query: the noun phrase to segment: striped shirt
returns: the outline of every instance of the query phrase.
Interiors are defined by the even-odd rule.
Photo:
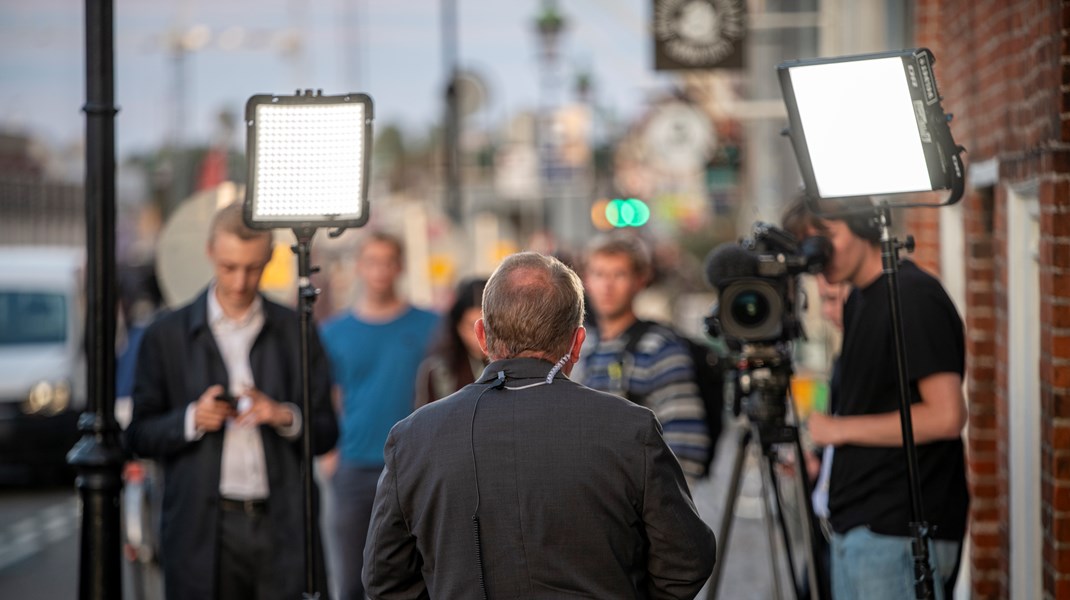
[[[654,324],[647,329],[631,354],[626,354],[627,332],[612,339],[602,340],[595,334],[587,337],[581,352],[581,360],[571,377],[591,388],[628,398],[652,410],[662,426],[665,440],[676,456],[684,473],[693,478],[701,477],[712,448],[704,417],[704,408],[695,379],[694,367],[687,346],[668,328]]]

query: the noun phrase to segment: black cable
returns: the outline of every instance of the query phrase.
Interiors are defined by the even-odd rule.
[[[473,474],[475,482],[476,502],[475,509],[471,517],[476,551],[476,561],[479,572],[478,577],[483,600],[488,600],[485,572],[483,565],[479,519],[478,515],[480,506],[480,496],[476,455],[474,447],[474,425],[479,403],[484,394],[491,389],[503,389],[505,382],[505,371],[498,371],[496,380],[479,394],[473,406],[470,424],[470,449],[473,467]]]

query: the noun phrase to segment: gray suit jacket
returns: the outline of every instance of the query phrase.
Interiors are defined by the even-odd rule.
[[[552,364],[538,359],[514,359],[490,363],[479,381],[446,398],[421,408],[392,429],[385,448],[386,467],[379,483],[365,554],[364,580],[369,598],[479,598],[482,574],[488,598],[694,598],[711,572],[715,558],[715,537],[696,512],[679,465],[662,438],[660,427],[651,411],[620,398],[583,387],[559,373],[550,385],[544,382]],[[478,553],[472,514],[478,514],[480,549]],[[499,371],[505,375],[504,387],[496,384]]]

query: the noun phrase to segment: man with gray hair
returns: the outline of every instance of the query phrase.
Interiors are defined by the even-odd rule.
[[[378,486],[365,553],[364,582],[369,598],[559,598],[565,596],[604,598],[694,598],[710,574],[715,560],[715,537],[698,515],[679,465],[666,444],[653,412],[623,399],[587,388],[568,379],[584,340],[582,285],[577,275],[557,259],[530,252],[508,256],[487,282],[483,298],[483,318],[476,323],[476,336],[492,361],[477,382],[420,409],[393,427],[385,448],[386,465]]]

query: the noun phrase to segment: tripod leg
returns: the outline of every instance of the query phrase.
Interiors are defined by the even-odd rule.
[[[822,536],[821,527],[813,513],[812,495],[814,490],[810,487],[810,480],[806,471],[806,460],[797,426],[792,437],[792,445],[795,449],[795,481],[800,497],[800,504],[805,511],[806,522],[802,528],[802,541],[806,545],[807,553],[807,577],[810,583],[810,600],[818,600],[832,598],[831,584],[827,570],[828,561],[818,556],[822,551],[817,545],[817,539]],[[788,403],[793,419],[798,423],[798,413],[795,409],[795,399],[793,396]],[[819,564],[825,565],[825,569],[820,573],[816,571]]]
[[[718,556],[711,576],[707,583],[707,600],[717,599],[717,593],[728,548],[728,542],[734,517],[735,507],[741,485],[742,469],[745,461],[752,432],[749,427],[741,429],[740,433],[728,491],[724,505],[716,539],[718,544]]]
[[[772,497],[770,510],[775,509],[775,518],[778,524],[782,539],[789,573],[796,599],[800,598],[799,584],[796,577],[795,566],[791,546],[791,541],[787,527],[781,502],[780,489],[777,479],[775,465],[776,459],[771,448],[765,455]]]
[[[762,477],[762,490],[765,527],[769,545],[775,596],[778,600],[783,598],[783,593],[777,548],[776,529],[775,521],[779,521],[782,526],[784,524],[779,515],[773,511],[773,503],[779,501],[769,498],[770,489],[776,494],[775,474],[772,465],[772,457],[763,448],[763,453],[768,466],[768,470],[760,470]],[[789,553],[788,558],[789,572],[794,572]],[[785,550],[791,552],[786,543]],[[792,575],[793,585],[794,587],[794,579]]]

